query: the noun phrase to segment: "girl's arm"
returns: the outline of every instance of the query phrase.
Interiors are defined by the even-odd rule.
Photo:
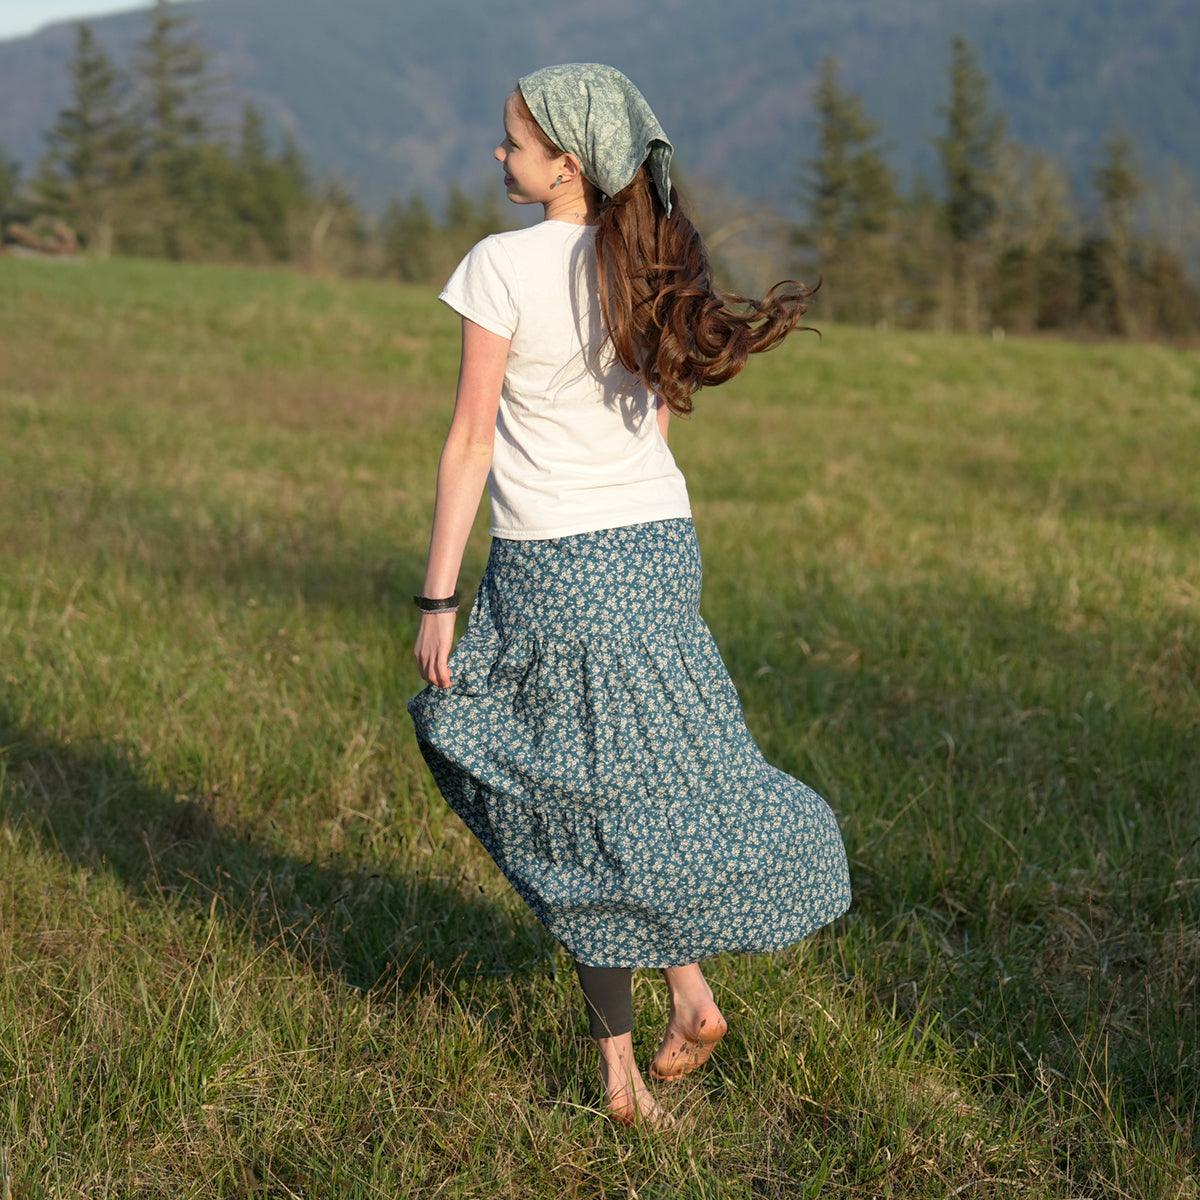
[[[669,407],[660,397],[656,397],[656,403],[657,407],[656,414],[661,434],[665,443],[668,439],[668,432],[671,413]]]
[[[422,594],[432,598],[449,597],[455,590],[461,560],[491,464],[498,407],[510,341],[463,317],[462,324],[462,354],[453,420],[439,461],[434,519]],[[455,615],[451,613],[423,614],[414,650],[422,679],[439,687],[448,687],[451,681],[447,661],[454,637]]]

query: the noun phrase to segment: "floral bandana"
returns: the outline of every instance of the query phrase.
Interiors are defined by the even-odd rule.
[[[543,68],[521,78],[518,86],[537,124],[560,149],[579,159],[585,177],[610,198],[629,184],[642,163],[646,161],[660,199],[668,215],[671,211],[669,166],[674,149],[644,98],[627,77],[612,67],[591,63],[576,63]]]

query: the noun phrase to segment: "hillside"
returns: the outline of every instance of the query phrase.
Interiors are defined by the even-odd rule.
[[[638,81],[676,141],[682,173],[778,204],[794,194],[797,161],[808,149],[809,98],[816,66],[828,52],[839,56],[846,85],[865,94],[870,112],[883,121],[895,164],[907,172],[934,166],[928,138],[937,131],[950,38],[961,31],[975,44],[1013,137],[1061,156],[1081,178],[1111,122],[1117,118],[1138,144],[1143,167],[1152,174],[1173,158],[1200,175],[1200,10],[1192,0],[968,0],[844,0],[823,6],[768,0],[750,7],[711,0],[616,0],[602,7],[579,0],[562,0],[550,9],[531,0],[510,0],[501,19],[474,0],[444,0],[435,7],[406,0],[347,0],[335,9],[324,0],[201,0],[185,5],[213,49],[215,70],[224,78],[231,112],[242,97],[256,101],[278,128],[291,129],[320,171],[345,178],[369,205],[415,189],[437,196],[455,181],[473,189],[487,179],[502,97],[518,75],[549,62],[589,59],[612,61]],[[0,45],[0,142],[17,161],[30,166],[41,153],[41,135],[63,101],[74,27],[62,24]],[[138,13],[98,19],[93,27],[114,58],[124,63],[146,23]]]

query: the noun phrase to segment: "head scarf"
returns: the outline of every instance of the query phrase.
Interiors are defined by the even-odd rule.
[[[667,213],[671,212],[669,167],[674,148],[640,92],[623,73],[603,64],[577,63],[543,68],[519,79],[519,88],[538,125],[556,145],[579,160],[585,177],[610,198],[629,184],[643,162],[647,162],[657,193]]]

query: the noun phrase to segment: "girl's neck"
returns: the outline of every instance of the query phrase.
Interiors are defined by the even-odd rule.
[[[595,187],[581,181],[575,183],[571,190],[554,196],[544,204],[544,220],[551,220],[580,225],[593,225],[599,220],[600,195]]]

